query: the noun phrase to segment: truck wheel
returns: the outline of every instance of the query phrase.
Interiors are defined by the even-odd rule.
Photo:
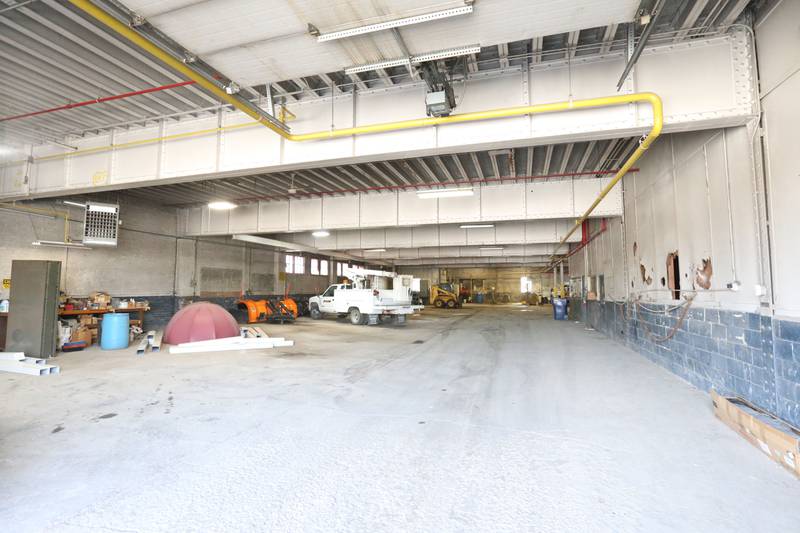
[[[453,300],[448,300],[446,305],[448,309],[452,309],[456,307],[456,302]]]
[[[398,326],[405,326],[407,322],[406,320],[406,316],[404,315],[396,315],[395,320],[395,325]]]
[[[356,325],[362,325],[364,322],[364,316],[358,308],[353,307],[349,311],[349,316],[351,324]]]
[[[312,319],[317,320],[322,318],[322,314],[316,304],[313,304],[310,309],[310,315]]]
[[[443,300],[439,299],[436,299],[434,302],[434,306],[437,308],[441,308],[445,305],[444,304]]]

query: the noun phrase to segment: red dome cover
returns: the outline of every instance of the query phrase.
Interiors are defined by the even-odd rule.
[[[238,324],[232,315],[222,307],[216,304],[208,302],[195,302],[185,307],[176,313],[169,322],[165,329],[164,340],[167,344],[175,344],[224,338],[235,337],[240,335]]]

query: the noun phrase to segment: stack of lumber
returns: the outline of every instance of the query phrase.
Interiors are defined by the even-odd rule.
[[[46,359],[26,357],[23,352],[0,352],[0,371],[18,373],[38,376],[52,374],[59,374],[60,368],[56,365],[46,364]]]
[[[227,351],[247,350],[254,349],[269,349],[279,347],[289,347],[294,345],[293,341],[284,339],[283,337],[268,337],[266,333],[259,327],[247,327],[242,329],[242,335],[235,337],[217,339],[185,343],[170,347],[170,353],[193,353]]]

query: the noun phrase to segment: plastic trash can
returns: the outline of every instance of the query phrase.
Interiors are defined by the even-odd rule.
[[[553,298],[552,302],[553,308],[554,320],[567,320],[567,300],[563,298]]]
[[[484,303],[484,294],[482,293],[476,293],[475,296],[475,303],[482,304]]]
[[[108,313],[103,316],[101,324],[101,330],[100,345],[103,350],[115,350],[127,348],[129,345],[129,313]]]

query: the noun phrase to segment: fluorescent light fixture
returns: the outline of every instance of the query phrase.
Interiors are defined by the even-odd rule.
[[[487,246],[483,247],[479,247],[481,251],[500,251],[504,249],[502,246]]]
[[[472,187],[466,188],[456,188],[436,189],[420,191],[417,191],[417,197],[426,199],[449,197],[453,197],[474,196],[474,191]]]
[[[480,53],[482,47],[478,44],[449,48],[433,52],[412,56],[410,61],[413,63],[418,63],[468,55]]]
[[[86,208],[86,204],[72,201],[65,200],[61,202],[65,205],[68,205],[82,208]]]
[[[410,67],[411,59],[407,57],[394,59],[384,61],[348,67],[344,71],[346,75],[356,74],[356,73],[376,70],[399,66],[403,66]]]
[[[361,26],[345,30],[324,33],[317,36],[317,41],[322,42],[346,38],[389,29],[427,22],[440,19],[472,13],[473,9],[473,5],[464,5],[464,6],[413,16],[391,20],[379,23]]]
[[[61,248],[82,249],[88,250],[92,249],[81,242],[70,242],[54,241],[40,240],[32,242],[32,246],[45,247],[57,247]]]
[[[410,67],[412,63],[416,64],[424,62],[480,53],[481,49],[479,44],[450,48],[433,52],[412,56],[386,60],[378,62],[352,66],[344,69],[345,74],[350,75],[358,73],[400,66]]]
[[[312,232],[312,236],[318,238],[322,238],[330,236],[330,233],[326,230],[319,230]]]
[[[468,229],[487,228],[493,228],[495,224],[462,224],[464,225],[460,225],[460,229]]]
[[[384,248],[378,248],[374,249],[365,249],[364,252],[369,253],[373,253],[386,252],[386,249]]]
[[[231,202],[225,201],[213,201],[208,203],[208,208],[215,210],[228,210],[233,209],[237,207],[237,205]]]

